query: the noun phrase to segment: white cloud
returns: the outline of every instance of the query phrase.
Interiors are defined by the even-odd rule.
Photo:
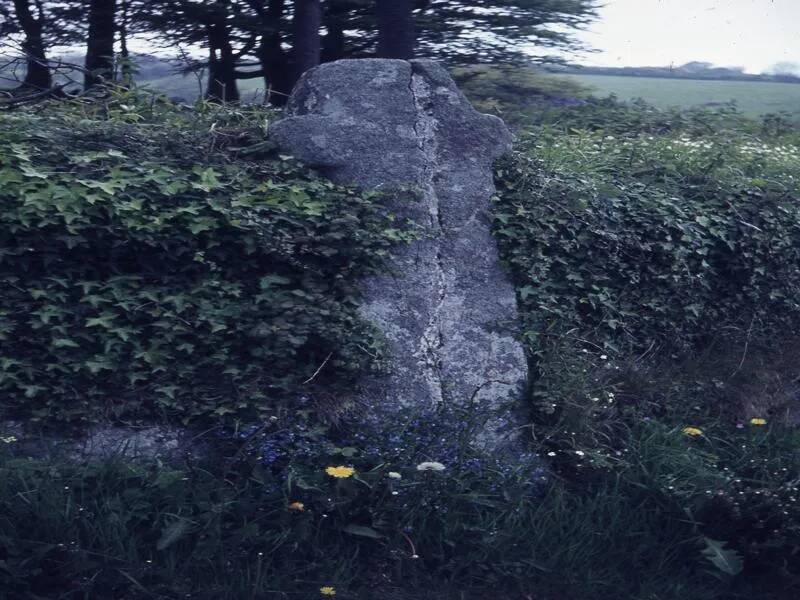
[[[581,56],[575,61],[584,64],[608,66],[657,66],[678,65],[693,61],[707,61],[722,66],[742,66],[749,72],[761,72],[778,62],[800,62],[800,0],[607,0],[600,12],[600,19],[586,31],[579,34],[579,38],[601,52]]]

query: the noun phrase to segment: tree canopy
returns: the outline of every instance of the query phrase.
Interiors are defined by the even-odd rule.
[[[114,58],[127,58],[129,37],[138,35],[160,49],[184,50],[188,68],[204,69],[207,75],[206,96],[219,100],[238,101],[237,80],[263,77],[272,102],[281,104],[302,72],[321,62],[358,57],[433,58],[454,65],[532,62],[555,50],[574,50],[580,46],[572,34],[595,18],[598,0],[212,0],[98,0],[49,2],[45,0],[0,0],[0,34],[6,45],[13,42],[17,59],[28,63],[24,86],[44,89],[52,85],[49,51],[55,46],[86,40],[85,82],[87,89],[114,76]],[[0,54],[9,55],[8,49],[0,48]]]

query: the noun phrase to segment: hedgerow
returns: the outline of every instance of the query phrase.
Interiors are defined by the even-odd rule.
[[[275,114],[264,109],[203,106],[190,110],[121,91],[101,103],[61,102],[0,114],[0,402],[1,414],[48,422],[168,416],[188,421],[214,416],[251,414],[290,394],[313,392],[313,385],[323,385],[329,393],[378,365],[375,331],[358,317],[356,280],[378,268],[389,246],[406,238],[405,224],[394,222],[374,196],[340,187],[270,150],[265,135],[266,124]],[[326,367],[309,381],[323,362]]]
[[[619,507],[634,500],[642,489],[648,498],[658,498],[658,514],[677,525],[685,516],[692,524],[692,544],[672,547],[676,556],[707,561],[731,587],[759,580],[763,596],[741,591],[744,597],[791,598],[800,583],[800,574],[788,558],[799,552],[797,432],[786,424],[797,405],[795,336],[800,326],[800,207],[800,130],[777,115],[758,122],[741,118],[731,107],[720,111],[660,111],[640,103],[624,104],[609,100],[566,109],[549,125],[533,127],[496,171],[495,234],[517,284],[525,337],[532,360],[532,438],[577,497],[609,492],[608,503]],[[641,534],[642,547],[661,548],[667,543],[638,516],[630,525]],[[731,590],[711,592],[711,597],[737,597]],[[677,587],[682,577],[675,570],[669,582]]]
[[[497,170],[499,192],[495,210],[495,234],[516,278],[526,332],[536,353],[567,330],[606,351],[642,351],[654,345],[676,352],[698,347],[726,329],[755,330],[765,335],[794,330],[800,325],[800,156],[796,139],[754,136],[738,129],[720,129],[702,136],[694,135],[696,121],[687,119],[683,128],[654,137],[648,125],[639,130],[632,122],[627,136],[619,138],[602,130],[540,128],[519,141],[516,153]],[[719,126],[719,116],[711,115],[708,122]],[[589,106],[584,113],[595,114]]]

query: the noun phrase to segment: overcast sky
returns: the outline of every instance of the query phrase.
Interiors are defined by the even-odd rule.
[[[579,33],[579,38],[600,52],[579,57],[577,63],[601,66],[666,66],[672,63],[678,65],[694,60],[711,62],[721,66],[743,66],[749,72],[760,72],[777,62],[787,61],[800,63],[800,0],[605,0],[605,6],[600,11],[600,19],[585,32]]]

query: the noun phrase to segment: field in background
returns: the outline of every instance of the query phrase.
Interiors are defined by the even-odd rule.
[[[708,106],[712,106],[731,101],[735,101],[740,111],[746,115],[756,117],[763,114],[784,111],[791,113],[800,122],[800,85],[788,83],[697,80],[598,75],[581,75],[565,74],[560,76],[570,79],[591,88],[592,95],[603,97],[613,93],[623,100],[641,98],[658,108]]]
[[[624,100],[640,98],[659,108],[707,106],[711,107],[734,101],[737,107],[744,115],[755,117],[768,113],[787,112],[800,122],[800,84],[765,82],[753,82],[667,79],[663,78],[564,74],[557,77],[588,87],[591,94],[600,98],[613,94]],[[198,83],[194,77],[183,77],[179,75],[170,75],[150,80],[142,77],[142,82],[152,89],[162,92],[170,96],[192,101],[198,95]],[[255,79],[238,82],[243,101],[250,102],[264,100],[263,81]]]
[[[483,110],[494,112],[491,101],[524,105],[536,104],[543,98],[566,98],[584,95],[575,84],[589,88],[588,92],[597,97],[605,97],[613,93],[622,100],[641,98],[657,108],[708,106],[712,107],[733,101],[744,115],[754,117],[769,113],[786,111],[800,123],[800,84],[769,82],[697,80],[586,74],[569,74],[547,75],[536,69],[505,68],[501,66],[482,65],[474,68],[483,73],[483,83],[461,79],[457,80],[469,97]],[[194,101],[205,87],[194,75],[182,75],[175,72],[176,66],[169,61],[155,56],[137,55],[135,59],[137,66],[136,83],[152,90],[189,103]],[[247,103],[261,103],[264,98],[264,82],[259,79],[239,80],[239,89],[242,100]],[[70,55],[63,57],[66,62],[82,63],[84,58]],[[72,78],[78,82],[83,78],[77,73],[71,73]],[[0,88],[9,87],[8,82],[1,82]],[[12,76],[7,72],[0,71],[0,75]]]

